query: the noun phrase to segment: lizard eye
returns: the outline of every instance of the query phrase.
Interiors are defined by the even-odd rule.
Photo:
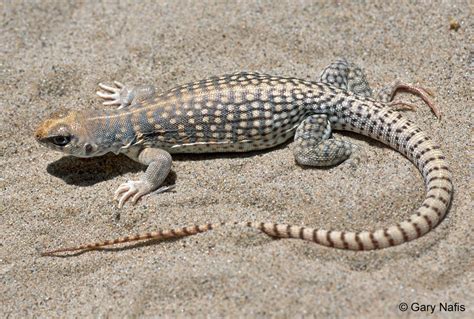
[[[71,137],[69,136],[54,136],[50,138],[50,141],[54,144],[58,146],[64,146],[68,144],[71,140]]]

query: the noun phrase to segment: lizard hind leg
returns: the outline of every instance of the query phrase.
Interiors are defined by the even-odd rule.
[[[368,97],[372,97],[372,90],[368,82],[365,74],[361,68],[355,64],[349,62],[345,59],[339,59],[326,67],[323,71],[320,77],[320,81],[342,89],[350,91],[360,96]]]
[[[295,147],[293,153],[298,164],[305,166],[330,166],[338,164],[350,157],[354,147],[350,142],[343,140],[331,137],[331,128],[326,114],[317,114],[308,117],[297,128],[295,136]]]
[[[360,96],[368,97],[372,97],[372,90],[363,71],[359,66],[344,59],[339,59],[327,66],[323,71],[320,77],[320,81],[342,89],[350,91]],[[421,98],[430,108],[439,120],[441,117],[441,113],[432,100],[433,92],[425,88],[409,84],[401,83],[399,80],[381,89],[377,95],[376,99],[385,103],[390,108],[401,110],[415,110],[416,106],[407,102],[397,101],[393,100],[396,94],[401,91],[408,92]]]
[[[104,100],[103,105],[119,105],[118,110],[135,104],[142,101],[150,99],[156,96],[156,91],[154,87],[150,85],[146,85],[134,87],[129,87],[117,81],[114,81],[114,86],[104,85],[106,84],[99,83],[99,87],[103,90],[95,93]]]

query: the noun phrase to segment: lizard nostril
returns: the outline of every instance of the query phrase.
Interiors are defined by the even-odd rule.
[[[44,137],[44,133],[41,127],[39,127],[35,132],[34,136],[37,141],[38,141]]]

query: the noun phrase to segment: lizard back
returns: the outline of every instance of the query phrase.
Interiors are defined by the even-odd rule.
[[[240,152],[269,148],[284,142],[293,136],[298,125],[311,111],[310,107],[323,95],[333,95],[332,91],[326,89],[319,83],[292,78],[273,76],[257,73],[237,73],[218,77],[214,77],[176,87],[154,98],[138,102],[126,109],[102,111],[90,115],[88,120],[94,122],[97,131],[102,133],[97,137],[112,141],[120,140],[122,145],[132,146],[139,145],[163,148],[171,153]]]

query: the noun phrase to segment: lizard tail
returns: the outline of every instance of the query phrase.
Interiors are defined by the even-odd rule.
[[[107,246],[138,241],[149,240],[171,239],[184,237],[208,231],[218,226],[227,224],[225,222],[220,224],[213,224],[197,225],[167,230],[161,230],[122,237],[110,240],[106,240],[93,243],[85,244],[76,246],[57,249],[43,252],[40,256],[51,256],[59,253],[99,249]]]

